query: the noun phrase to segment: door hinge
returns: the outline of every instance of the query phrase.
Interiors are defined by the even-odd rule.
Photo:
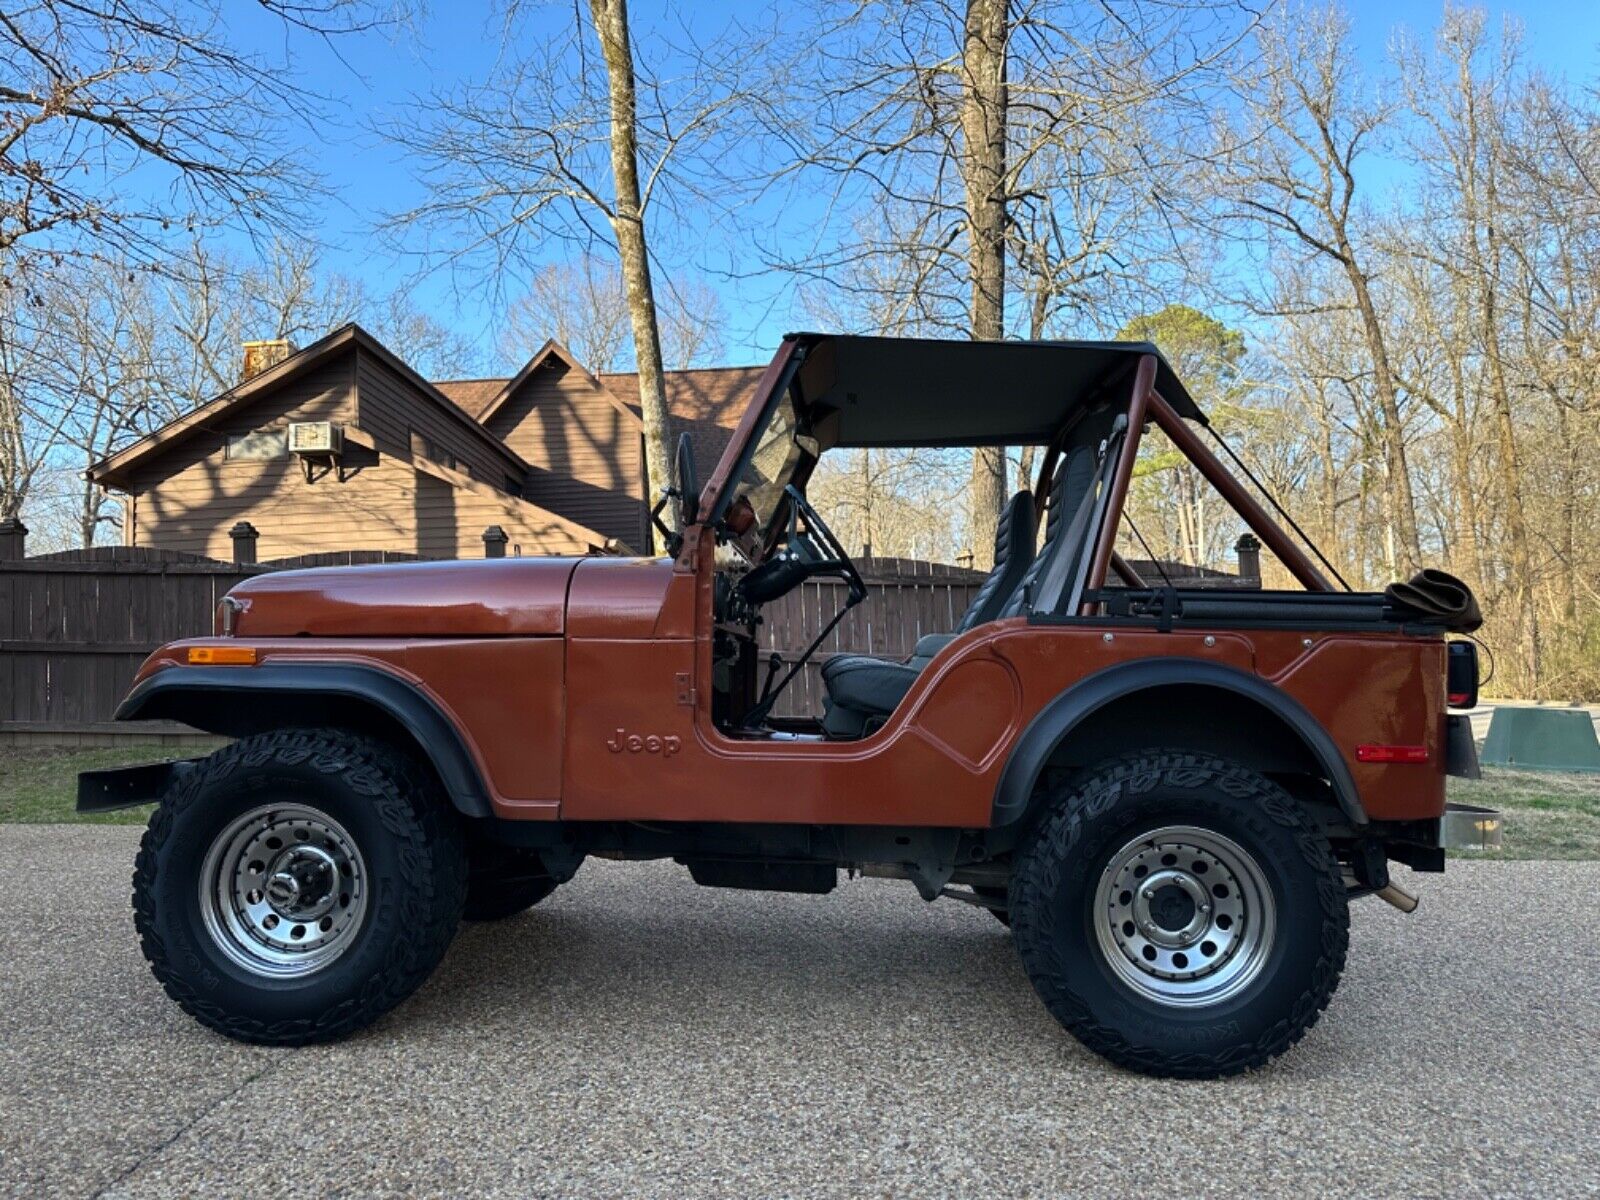
[[[696,693],[690,672],[678,672],[675,676],[676,692],[678,705],[692,706],[696,703]]]

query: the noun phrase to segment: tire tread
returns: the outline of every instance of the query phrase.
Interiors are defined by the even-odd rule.
[[[1334,852],[1303,806],[1265,777],[1222,758],[1179,750],[1156,748],[1113,759],[1079,777],[1067,790],[1053,797],[1031,841],[1018,858],[1011,882],[1010,907],[1013,933],[1029,977],[1051,1014],[1089,1049],[1124,1067],[1147,1074],[1185,1078],[1218,1078],[1260,1067],[1298,1042],[1325,1011],[1342,973],[1348,949],[1349,919],[1345,886]],[[1191,1051],[1177,1055],[1133,1043],[1120,1032],[1096,1020],[1050,952],[1057,907],[1046,901],[1060,889],[1062,869],[1072,858],[1086,821],[1105,815],[1127,796],[1146,793],[1159,785],[1180,790],[1215,788],[1229,797],[1251,803],[1274,822],[1289,830],[1302,857],[1316,875],[1322,937],[1310,985],[1289,1005],[1287,1014],[1252,1043],[1218,1054]]]
[[[440,793],[437,783],[407,755],[386,743],[338,729],[286,729],[245,738],[221,749],[176,780],[152,816],[142,838],[133,876],[132,907],[143,954],[167,995],[199,1022],[233,1039],[264,1045],[292,1046],[337,1039],[373,1022],[416,990],[442,958],[456,931],[466,895],[465,849],[459,819]],[[205,998],[194,988],[190,973],[200,965],[175,963],[161,934],[154,898],[164,850],[177,820],[211,788],[241,770],[273,764],[310,767],[337,780],[353,794],[370,799],[385,830],[400,842],[400,908],[405,936],[392,937],[387,959],[365,980],[352,998],[313,1019],[269,1022],[232,1013]]]

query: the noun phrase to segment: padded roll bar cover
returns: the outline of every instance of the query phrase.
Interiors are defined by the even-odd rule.
[[[176,719],[206,732],[236,737],[297,724],[328,723],[328,717],[319,720],[319,708],[335,704],[346,713],[352,703],[368,705],[393,721],[412,739],[418,752],[432,764],[457,810],[470,817],[492,816],[490,796],[479,771],[458,730],[425,693],[403,678],[364,664],[317,664],[246,667],[168,667],[139,683],[117,709],[114,720]]]
[[[1133,693],[1177,684],[1219,687],[1258,702],[1279,717],[1299,737],[1331,783],[1341,811],[1357,827],[1369,822],[1348,768],[1329,734],[1299,702],[1259,678],[1220,664],[1182,657],[1164,657],[1138,660],[1105,668],[1065,690],[1038,712],[1013,747],[997,787],[991,815],[991,827],[997,828],[1012,824],[1027,814],[1035,783],[1055,750],[1083,720],[1105,705]]]

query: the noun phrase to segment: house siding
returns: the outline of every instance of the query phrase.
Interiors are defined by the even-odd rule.
[[[415,468],[406,454],[379,453],[347,441],[344,479],[319,464],[308,482],[299,458],[287,455],[261,460],[227,460],[225,445],[231,435],[284,427],[292,420],[328,420],[357,425],[355,349],[210,424],[133,470],[128,481],[133,515],[129,543],[232,559],[231,527],[243,519],[257,528],[259,559],[350,549],[393,550],[433,557],[478,557],[484,553],[482,530],[497,523],[526,554],[585,552],[590,541],[532,506],[487,485],[460,486]],[[491,450],[489,457],[476,459],[497,483],[504,478],[506,460]],[[366,393],[364,414],[384,413],[387,392],[375,389]]]
[[[133,544],[232,558],[228,528],[244,518],[263,529],[262,522],[276,520],[310,551],[350,547],[351,516],[318,496],[308,503],[305,488],[342,486],[331,476],[310,485],[304,482],[299,461],[289,456],[263,460],[227,460],[225,449],[228,436],[266,429],[283,429],[291,421],[327,420],[348,423],[354,421],[353,354],[330,361],[234,412],[227,413],[129,472],[127,489],[133,498]],[[402,548],[387,544],[377,530],[371,548]]]
[[[514,457],[497,449],[490,441],[474,433],[468,425],[440,406],[435,398],[425,395],[374,355],[357,349],[355,360],[355,385],[357,424],[372,436],[381,453],[407,459],[412,456],[412,431],[426,437],[436,449],[454,456],[458,469],[497,488],[502,488],[508,474],[520,477],[523,469]]]
[[[210,490],[207,502],[199,508],[175,505],[167,489],[138,497],[138,544],[231,560],[233,546],[228,531],[239,520],[248,520],[258,531],[257,558],[264,560],[303,554],[352,549],[401,551],[435,558],[480,557],[484,554],[483,532],[489,525],[501,525],[510,539],[509,553],[540,554],[584,553],[591,541],[533,506],[482,485],[465,488],[420,471],[410,463],[366,451],[365,464],[348,472],[343,483],[332,473],[307,483],[296,460],[282,459],[232,465],[223,491]]]
[[[644,545],[646,516],[642,499],[642,442],[639,424],[604,390],[580,372],[557,360],[542,365],[485,423],[487,430],[535,467],[529,471],[523,493],[531,502],[639,550]]]

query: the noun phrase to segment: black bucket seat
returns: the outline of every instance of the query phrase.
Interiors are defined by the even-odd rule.
[[[1115,432],[1098,454],[1092,446],[1078,445],[1068,452],[1054,477],[1047,503],[1046,536],[1037,556],[1029,558],[1034,532],[1032,504],[1027,493],[1019,493],[1006,508],[997,537],[997,565],[954,634],[935,634],[919,639],[912,657],[902,662],[859,655],[838,655],[823,665],[822,675],[826,693],[823,731],[834,738],[860,738],[893,711],[935,654],[960,633],[991,620],[1034,612],[1057,612],[1070,596],[1088,550],[1088,535],[1103,487],[1097,486],[1115,458],[1115,447],[1127,423],[1120,417]],[[1015,536],[1026,520],[1026,539]],[[1001,563],[1002,544],[1008,557]]]

